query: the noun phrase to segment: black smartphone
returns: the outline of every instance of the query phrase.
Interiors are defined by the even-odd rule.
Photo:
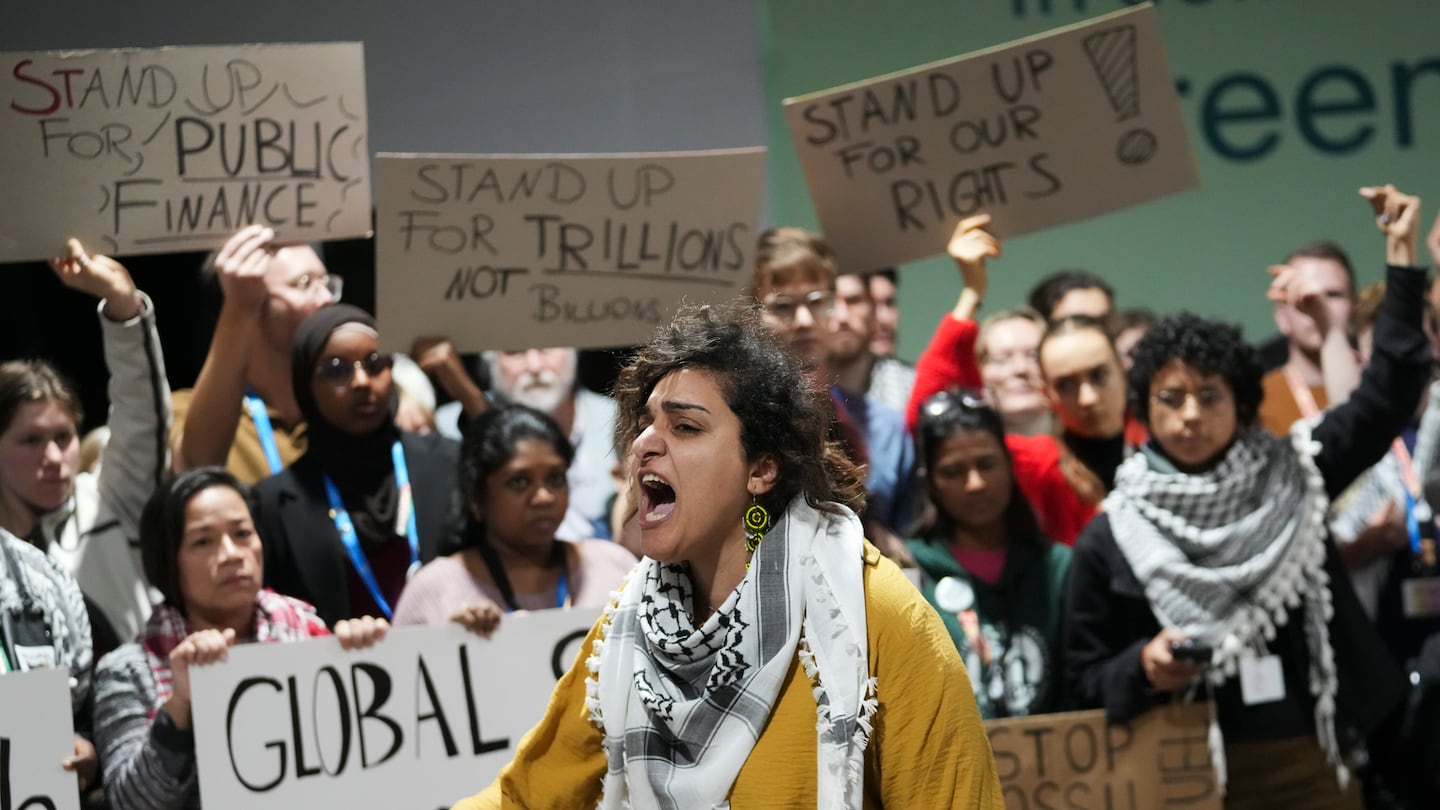
[[[1187,639],[1182,641],[1171,641],[1170,648],[1172,655],[1175,659],[1192,663],[1205,665],[1210,663],[1212,656],[1212,648],[1197,639]]]

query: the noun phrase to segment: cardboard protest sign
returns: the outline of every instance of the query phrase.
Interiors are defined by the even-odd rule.
[[[1107,808],[1114,810],[1158,810],[1162,808],[1186,808],[1190,810],[1220,810],[1222,803],[1207,743],[1208,715],[1205,705],[1178,705],[1158,707],[1135,720],[1130,726],[1107,726],[1102,710],[993,720],[986,723],[1007,810],[1029,810],[1052,807]]]
[[[362,44],[328,43],[58,52],[4,53],[0,114],[0,167],[10,191],[0,203],[0,262],[39,259],[61,254],[66,236],[79,237],[92,251],[118,255],[218,248],[231,233],[250,223],[270,224],[285,241],[332,239],[366,235],[370,232],[369,162]]]
[[[75,774],[64,770],[61,765],[63,759],[73,754],[75,745],[68,671],[62,668],[0,674],[0,810],[79,810],[78,782]]]
[[[1198,178],[1153,8],[1147,5],[976,53],[785,101],[786,116],[819,220],[843,267],[864,271],[943,253],[949,235],[962,218],[982,211],[993,215],[992,231],[1004,238],[1090,217],[1198,186]]]
[[[741,293],[750,279],[763,179],[762,148],[705,152],[620,155],[449,156],[380,154],[377,158],[377,312],[382,340],[390,349],[407,350],[415,337],[448,335],[462,351],[560,346],[611,347],[644,343],[682,300],[694,303],[729,299]]]
[[[248,644],[231,650],[226,664],[197,668],[191,675],[200,797],[207,810],[266,807],[448,808],[454,801],[483,789],[512,757],[520,737],[540,720],[558,677],[571,666],[599,610],[550,610],[506,617],[492,638],[484,641],[456,626],[393,629],[385,641],[368,650],[345,652],[333,638],[289,644]]]

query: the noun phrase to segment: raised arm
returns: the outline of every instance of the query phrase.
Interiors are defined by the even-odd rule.
[[[947,246],[947,252],[955,261],[962,277],[963,286],[951,315],[956,321],[973,320],[981,305],[988,286],[986,258],[999,258],[1003,252],[998,239],[984,229],[992,220],[987,213],[963,219],[957,226]]]
[[[215,332],[179,431],[172,436],[173,464],[178,472],[198,466],[225,465],[240,420],[246,386],[246,373],[251,352],[260,336],[262,311],[268,296],[264,275],[274,234],[269,228],[253,225],[236,233],[217,254],[214,267],[224,298]]]
[[[460,403],[465,419],[473,419],[485,411],[489,405],[487,397],[468,375],[452,341],[447,337],[420,337],[414,342],[411,355],[422,370],[434,378],[452,399]]]
[[[955,307],[939,323],[929,345],[917,360],[915,381],[905,415],[907,430],[913,431],[921,404],[933,394],[954,387],[979,388],[981,380],[975,357],[975,342],[978,332],[974,317],[983,300],[988,284],[987,258],[1001,256],[1001,246],[996,238],[983,229],[990,223],[990,215],[979,215],[961,220],[949,242],[946,250],[956,262],[963,283]]]
[[[138,538],[139,512],[168,467],[167,436],[171,421],[170,394],[151,301],[138,291],[126,268],[108,257],[88,254],[77,239],[67,241],[67,256],[52,262],[53,269],[65,285],[100,298],[99,312],[109,384],[111,438],[103,453],[98,486],[101,498],[123,525],[126,538]]]
[[[1427,382],[1432,361],[1429,343],[1423,332],[1421,314],[1425,290],[1425,273],[1414,267],[1420,214],[1420,199],[1400,192],[1391,185],[1360,190],[1375,211],[1377,226],[1385,236],[1386,290],[1374,328],[1374,350],[1358,386],[1346,403],[1327,412],[1312,434],[1320,446],[1315,460],[1333,499],[1359,475],[1379,460],[1410,419]]]
[[[1345,401],[1358,384],[1362,370],[1358,356],[1351,345],[1345,323],[1335,321],[1325,301],[1325,291],[1318,281],[1287,265],[1273,265],[1268,269],[1273,279],[1266,297],[1277,304],[1287,304],[1313,320],[1322,337],[1320,356],[1321,373],[1328,403],[1333,406]]]

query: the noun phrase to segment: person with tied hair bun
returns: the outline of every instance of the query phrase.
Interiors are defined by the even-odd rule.
[[[861,473],[828,436],[829,398],[748,304],[684,308],[643,348],[616,381],[616,441],[637,504],[644,558],[592,629],[573,665],[557,685],[543,719],[522,739],[511,762],[487,790],[456,805],[459,810],[507,807],[807,807],[840,808],[921,807],[1003,808],[993,760],[963,665],[936,614],[895,565],[865,540],[854,509],[864,496]]]
[[[391,356],[380,350],[374,317],[354,306],[338,304],[315,311],[295,331],[291,361],[292,385],[307,428],[308,449],[292,466],[255,486],[255,521],[265,541],[267,586],[310,602],[327,624],[363,615],[390,616],[410,574],[439,554],[458,505],[455,483],[458,443],[438,436],[405,433],[394,426],[395,391],[390,374]]]
[[[1420,324],[1425,275],[1414,267],[1419,200],[1388,187],[1362,189],[1386,238],[1387,292],[1375,329],[1373,358],[1351,398],[1314,421],[1302,420],[1282,439],[1256,425],[1263,394],[1258,357],[1235,328],[1187,314],[1160,320],[1136,346],[1130,377],[1131,404],[1153,438],[1116,473],[1115,487],[1074,546],[1065,647],[1067,678],[1081,705],[1104,707],[1110,722],[1124,723],[1174,695],[1200,695],[1215,702],[1210,734],[1211,753],[1226,794],[1226,808],[1360,808],[1360,793],[1350,776],[1347,754],[1379,729],[1401,699],[1405,682],[1358,602],[1326,527],[1330,501],[1383,455],[1411,416],[1428,378],[1430,350]],[[1318,292],[1299,273],[1287,268],[1275,277],[1269,297],[1292,304]]]
[[[261,541],[247,506],[244,486],[229,472],[216,466],[189,470],[155,492],[142,514],[141,551],[147,579],[163,596],[137,640],[104,657],[96,668],[95,738],[103,767],[106,805],[114,810],[179,810],[200,807],[190,684],[191,668],[224,661],[234,643],[290,643],[331,635],[309,604],[261,587],[264,565]],[[365,618],[338,622],[334,632],[343,649],[366,648],[384,637],[389,627],[383,619]]]

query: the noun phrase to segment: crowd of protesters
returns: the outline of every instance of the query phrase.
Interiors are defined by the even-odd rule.
[[[281,244],[261,225],[239,231],[204,264],[224,295],[213,340],[193,390],[169,390],[153,305],[120,263],[72,240],[51,266],[64,284],[97,297],[109,383],[108,441],[83,464],[77,390],[43,358],[0,364],[0,672],[65,665],[71,671],[76,751],[67,761],[91,807],[199,807],[188,673],[246,642],[293,642],[334,632],[347,649],[381,643],[389,626],[456,622],[486,638],[514,611],[610,606],[587,644],[598,667],[613,653],[597,639],[631,608],[616,588],[679,588],[687,632],[731,626],[753,587],[797,588],[794,623],[832,597],[870,619],[870,673],[895,669],[876,655],[931,659],[958,684],[913,683],[906,698],[878,689],[880,711],[907,717],[921,694],[950,706],[963,690],[949,745],[984,746],[971,721],[1097,707],[1118,724],[1170,700],[1210,703],[1210,752],[1229,807],[1421,807],[1440,785],[1440,580],[1433,501],[1440,497],[1440,339],[1427,258],[1440,263],[1440,220],[1427,233],[1419,200],[1388,185],[1362,189],[1354,216],[1374,218],[1377,236],[1356,258],[1385,268],[1384,281],[1358,291],[1349,255],[1330,241],[1304,244],[1278,264],[1236,269],[1228,283],[1274,301],[1277,339],[1253,344],[1234,326],[1186,312],[1153,314],[1093,271],[1039,272],[1028,300],[986,308],[987,270],[1002,254],[985,215],[964,219],[944,247],[957,266],[960,292],[913,366],[896,357],[901,273],[844,266],[819,234],[782,226],[761,235],[745,304],[681,316],[621,375],[615,400],[578,382],[576,349],[554,346],[465,357],[445,335],[419,339],[408,356],[384,352],[373,316],[340,300],[342,286],[310,246]],[[965,752],[928,749],[923,769],[871,755],[864,683],[853,707],[868,734],[819,753],[873,777],[853,806],[986,793],[995,773]],[[856,554],[910,571],[913,595],[867,567],[862,593],[814,592],[763,539],[779,525],[794,544],[800,527],[818,532],[814,556]],[[682,424],[681,412],[717,396],[736,423],[748,489],[727,490],[725,462],[686,468],[689,437],[722,428]],[[774,789],[732,753],[708,755],[709,770],[675,796],[761,796]],[[575,734],[586,689],[624,689],[586,683],[583,658],[556,690],[554,733]],[[794,378],[789,393],[739,380],[703,334]],[[550,754],[527,747],[476,807],[500,801]],[[634,777],[594,734],[592,790]],[[940,645],[875,638],[878,625],[906,620]],[[629,716],[613,718],[621,735],[684,733]],[[814,666],[809,624],[782,652]],[[826,561],[815,579],[860,588],[862,579]],[[921,755],[903,734],[875,732],[874,746]],[[804,697],[782,693],[746,693],[773,712]],[[806,418],[821,434],[786,450],[786,430],[805,432]],[[785,426],[756,414],[790,396]],[[799,670],[777,658],[777,690]],[[733,708],[712,733],[739,734]],[[890,793],[896,773],[925,787]],[[654,667],[642,637],[634,667]],[[759,731],[754,750],[784,750]]]

